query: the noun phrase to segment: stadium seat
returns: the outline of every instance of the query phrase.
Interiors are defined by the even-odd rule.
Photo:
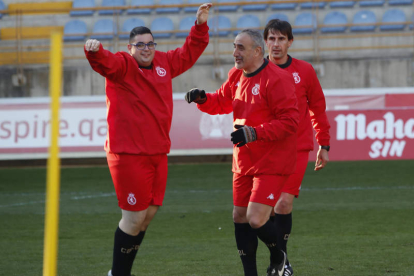
[[[382,18],[382,23],[397,23],[401,22],[402,23],[406,22],[406,17],[403,11],[399,9],[390,9],[392,10],[387,10],[384,14]],[[384,31],[389,30],[402,30],[404,29],[406,25],[404,24],[399,24],[395,25],[382,25],[380,26],[380,30]]]
[[[64,27],[64,41],[83,41],[86,37],[87,32],[87,28],[86,23],[80,20],[72,20],[67,23]],[[75,36],[71,35],[73,34],[77,34]]]
[[[411,30],[414,28],[414,24],[410,24],[409,27]],[[412,17],[412,22],[414,22],[414,14]]]
[[[227,36],[230,32],[230,30],[222,30],[231,28],[231,22],[229,18],[223,15],[219,15],[213,17],[208,20],[208,24],[210,28],[210,30],[209,34],[213,36]]]
[[[119,35],[120,40],[121,39],[129,39],[129,34],[133,28],[141,26],[145,26],[145,24],[143,20],[136,18],[130,18],[126,20],[125,21],[122,26],[121,32],[123,33]]]
[[[237,22],[236,27],[240,30],[235,30],[233,35],[237,35],[241,30],[249,28],[254,29],[259,29],[260,27],[260,20],[257,16],[248,14],[240,17]]]
[[[300,4],[300,7],[303,9],[309,9],[316,8],[323,9],[325,7],[326,3],[327,2],[307,2]]]
[[[393,6],[398,5],[411,5],[413,4],[413,0],[389,0],[388,3],[388,5],[392,6],[395,5]]]
[[[0,10],[6,10],[7,8],[5,4],[4,4],[2,0],[0,0]],[[0,13],[0,20],[2,18],[3,14]]]
[[[151,13],[152,9],[150,8],[137,8],[135,9],[127,9],[127,14],[147,14]],[[146,6],[154,5],[154,0],[131,0],[131,6]]]
[[[293,10],[297,7],[297,3],[282,3],[280,4],[272,4],[271,7],[272,10]]]
[[[355,1],[339,1],[337,2],[331,2],[330,5],[331,8],[351,8],[355,5]]]
[[[242,9],[244,10],[242,11],[263,11],[267,9],[268,5],[266,4],[252,4],[250,5],[244,5]],[[261,1],[263,0],[249,0],[249,2],[254,2]]]
[[[102,7],[120,7],[125,6],[125,0],[102,0]],[[101,15],[111,15],[115,13],[116,12],[118,13],[122,13],[123,10],[100,10],[99,13]]]
[[[273,14],[272,14],[267,18],[266,23],[267,24],[270,20],[275,19],[280,19],[280,20],[289,22],[288,16],[284,14],[280,13],[275,13]]]
[[[72,8],[91,8],[95,7],[95,3],[94,0],[74,0],[73,3]],[[71,11],[70,14],[72,16],[89,16],[93,15],[94,11],[92,10],[84,10],[80,11]]]
[[[293,33],[298,34],[307,34],[312,33],[315,29],[316,31],[317,24],[317,20],[315,15],[310,12],[303,12],[298,15],[295,20],[294,24]]]
[[[179,12],[181,8],[179,7],[170,7],[166,8],[156,8],[156,12],[159,13],[179,13]],[[160,0],[159,3],[161,5],[178,5],[183,4],[183,1],[181,0]]]
[[[116,30],[117,31],[113,22],[111,19],[100,19],[94,25],[91,37],[92,39],[103,40],[108,40],[113,39],[114,34],[116,34]]]
[[[188,0],[188,4],[198,4],[199,6],[190,7],[186,7],[184,8],[184,12],[194,13],[197,12],[200,5],[206,2],[205,0]]]
[[[180,22],[179,26],[179,30],[184,32],[179,32],[174,35],[177,37],[187,37],[192,26],[194,26],[196,20],[196,16],[190,16],[183,18]]]
[[[347,18],[345,14],[341,12],[337,11],[332,11],[325,16],[323,23],[325,25],[334,25],[347,24]],[[340,33],[345,32],[346,28],[346,26],[333,26],[331,27],[323,27],[321,28],[321,32],[325,33],[330,32],[335,32]]]
[[[374,12],[367,10],[363,10],[358,12],[354,15],[352,23],[355,24],[365,24],[372,23],[373,25],[357,26],[353,26],[349,29],[353,32],[370,31],[374,31],[376,27],[374,24],[378,22],[374,13]]]
[[[227,6],[216,6],[216,9],[221,12],[226,12],[237,11],[238,7],[238,5],[231,5]],[[218,3],[228,3],[233,2],[237,3],[240,1],[238,0],[217,0]]]
[[[365,1],[360,1],[359,4],[361,7],[374,6],[383,6],[385,2],[385,0],[369,0]]]
[[[153,33],[154,38],[167,38],[171,37],[172,33],[170,31],[174,30],[174,26],[172,21],[170,18],[164,17],[158,17],[153,20],[151,24],[151,28],[150,28]]]

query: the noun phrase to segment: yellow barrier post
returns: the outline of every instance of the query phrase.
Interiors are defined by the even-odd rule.
[[[59,204],[60,182],[60,165],[58,140],[59,136],[59,102],[62,77],[62,34],[59,32],[52,32],[51,37],[50,64],[49,85],[49,92],[51,99],[51,141],[49,149],[49,155],[47,168],[46,207],[45,224],[44,247],[43,276],[55,276],[57,269],[58,228],[59,220]]]

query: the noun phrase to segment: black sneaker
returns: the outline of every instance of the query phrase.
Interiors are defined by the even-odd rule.
[[[272,264],[268,267],[267,272],[267,276],[284,276],[286,261],[286,254],[282,251],[284,255],[283,261],[279,264],[274,265]]]
[[[285,270],[283,276],[293,276],[293,270],[290,264],[289,265],[285,265]]]

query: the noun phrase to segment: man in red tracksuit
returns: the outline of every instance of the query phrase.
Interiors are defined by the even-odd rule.
[[[330,126],[325,112],[326,108],[325,98],[321,87],[312,65],[304,61],[293,58],[288,55],[288,50],[293,42],[292,28],[288,22],[276,19],[269,21],[264,31],[264,37],[269,54],[268,59],[290,74],[289,77],[294,79],[300,115],[300,119],[297,134],[297,165],[295,173],[291,175],[284,185],[277,203],[275,207],[275,215],[274,219],[276,226],[276,232],[277,240],[283,250],[287,252],[287,243],[292,227],[292,210],[294,197],[298,197],[302,180],[304,176],[308,161],[310,151],[313,150],[313,133],[312,126],[316,133],[316,140],[320,146],[317,154],[315,168],[316,171],[324,168],[329,159],[328,152],[330,148],[329,143],[330,138],[329,131]],[[293,270],[288,260],[287,262],[284,276],[289,276],[293,275]]]
[[[156,44],[150,30],[145,27],[136,27],[131,31],[128,47],[128,53],[124,52],[112,53],[104,49],[98,40],[88,40],[84,48],[87,59],[94,70],[106,78],[106,93],[108,133],[105,145],[108,164],[115,188],[119,206],[122,210],[122,216],[115,234],[112,269],[108,272],[108,276],[130,276],[132,265],[147,228],[163,201],[167,178],[167,155],[171,144],[169,135],[173,111],[172,78],[176,77],[192,67],[207,46],[209,39],[207,21],[209,9],[212,5],[210,3],[201,5],[197,12],[197,19],[182,47],[166,52],[155,51]]]
[[[269,219],[270,214],[277,201],[276,197],[289,175],[294,173],[296,162],[296,131],[299,119],[297,103],[293,79],[287,73],[264,58],[264,42],[260,32],[248,29],[243,31],[235,38],[233,55],[235,59],[235,67],[229,71],[227,81],[214,93],[206,94],[203,90],[193,89],[185,95],[188,103],[195,101],[200,110],[212,115],[233,113],[235,131],[231,134],[234,145],[233,160],[233,201],[234,205],[233,214],[236,242],[243,265],[245,276],[257,276],[256,259],[256,252],[258,244],[257,236],[269,247],[271,257],[267,275],[271,276],[283,274],[286,256],[277,246],[274,225]]]

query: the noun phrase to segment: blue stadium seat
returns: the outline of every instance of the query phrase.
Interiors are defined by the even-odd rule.
[[[300,7],[303,9],[309,9],[316,8],[323,9],[325,7],[326,3],[327,2],[308,2],[300,4]]]
[[[194,13],[197,12],[200,5],[206,2],[205,0],[188,0],[188,4],[198,4],[199,6],[190,7],[186,7],[184,8],[184,12]]]
[[[87,32],[87,28],[86,23],[80,20],[72,20],[65,24],[64,29],[64,41],[83,41],[86,37]],[[71,35],[73,34],[77,34],[73,36],[68,36],[66,35]]]
[[[2,0],[0,0],[0,10],[6,10],[7,8],[5,4],[4,4]],[[3,14],[0,14],[0,20],[2,18]]]
[[[166,8],[156,8],[156,12],[159,13],[179,13],[179,12],[181,8],[177,7],[170,7]],[[178,5],[183,4],[183,1],[181,0],[160,0],[159,3],[161,5]]]
[[[360,1],[359,4],[361,7],[376,6],[383,6],[385,2],[385,0],[368,0],[364,1]]]
[[[151,28],[150,28],[153,34],[154,38],[167,38],[171,37],[174,27],[173,23],[171,19],[166,17],[158,17],[153,20],[151,24]],[[155,33],[158,32],[160,33]]]
[[[374,24],[378,22],[374,13],[374,12],[367,10],[363,10],[358,12],[354,15],[352,23],[355,24],[365,24],[372,23],[373,25],[357,26],[353,26],[349,29],[353,32],[370,31],[374,31],[376,27]]]
[[[91,8],[95,7],[95,3],[94,0],[74,0],[72,6],[72,8]],[[70,14],[72,16],[89,16],[93,15],[94,11],[92,10],[84,10],[80,11],[71,11]]]
[[[411,30],[414,28],[414,24],[410,24],[409,27]],[[412,17],[412,22],[414,22],[414,14]]]
[[[240,30],[235,30],[233,35],[237,35],[241,30],[249,28],[254,29],[259,29],[260,27],[260,20],[257,16],[248,14],[240,17],[237,22],[236,27]]]
[[[297,7],[297,3],[282,3],[280,4],[272,4],[271,7],[272,10],[293,10]]]
[[[294,25],[293,33],[298,34],[309,34],[316,30],[317,24],[316,16],[310,12],[304,12],[299,14],[296,18],[293,27]]]
[[[345,14],[341,12],[335,11],[328,13],[325,17],[323,23],[325,25],[332,25],[347,24],[347,18]],[[325,33],[330,32],[336,32],[340,33],[345,32],[346,28],[346,26],[333,26],[331,27],[323,27],[321,28],[321,32]]]
[[[154,0],[131,0],[131,6],[149,6],[154,5]],[[152,9],[150,8],[138,8],[136,9],[127,9],[127,14],[147,14],[151,13]]]
[[[125,6],[125,0],[102,0],[102,7],[120,7]],[[122,13],[123,10],[100,10],[99,13],[101,15],[111,15],[117,12],[118,13]]]
[[[112,20],[110,19],[100,19],[94,25],[92,33],[91,38],[99,40],[108,40],[113,39],[114,34],[116,34],[116,28]]]
[[[355,5],[355,1],[339,1],[337,2],[331,2],[330,5],[331,8],[351,8]]]
[[[126,20],[125,21],[122,26],[121,32],[124,32],[118,36],[121,39],[129,39],[129,34],[133,28],[141,26],[145,26],[145,24],[143,20],[136,18],[130,18]]]
[[[390,6],[401,5],[411,5],[413,4],[413,0],[389,0],[388,3]]]
[[[196,17],[197,16],[190,16],[183,18],[180,22],[179,26],[179,30],[184,32],[179,32],[174,35],[177,37],[187,37],[191,28],[195,25]]]
[[[267,9],[268,5],[266,4],[253,4],[249,5],[244,5],[243,7],[243,11],[263,11]],[[254,2],[261,1],[263,0],[249,0],[249,2]]]
[[[267,17],[266,24],[271,20],[274,19],[278,19],[280,20],[289,22],[288,16],[284,14],[280,13],[273,13],[275,14],[271,14],[268,18]]]
[[[382,23],[397,23],[401,22],[402,23],[406,22],[406,17],[403,11],[399,9],[390,9],[392,10],[387,10],[383,15],[382,19]],[[404,29],[406,25],[404,24],[399,24],[395,25],[381,25],[379,29],[383,31],[388,30],[402,30]]]
[[[210,31],[209,34],[213,36],[227,36],[230,32],[230,30],[221,30],[223,29],[227,29],[231,28],[231,22],[229,18],[223,15],[219,15],[213,17],[208,20],[208,26],[210,27]]]
[[[227,6],[216,6],[216,9],[221,12],[226,12],[237,11],[238,7],[238,5],[231,5]],[[237,3],[240,1],[238,0],[217,0],[218,3],[228,3],[233,2]]]

